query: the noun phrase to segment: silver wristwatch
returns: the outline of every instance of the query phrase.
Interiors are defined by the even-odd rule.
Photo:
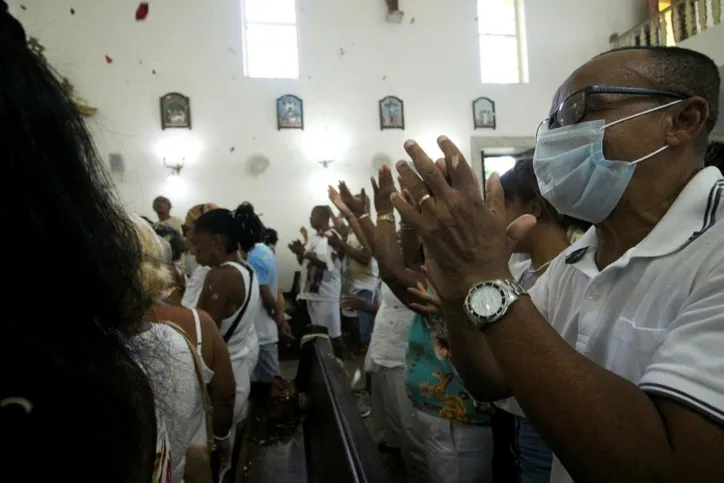
[[[528,295],[525,289],[515,280],[506,279],[482,282],[477,284],[471,288],[465,300],[464,307],[466,313],[472,322],[481,330],[503,318],[508,312],[512,304],[522,296]]]

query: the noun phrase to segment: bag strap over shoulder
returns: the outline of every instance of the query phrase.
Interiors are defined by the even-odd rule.
[[[243,263],[238,264],[249,272],[249,280],[247,294],[244,304],[238,314],[225,334],[223,334],[223,338],[226,343],[229,341],[243,317],[249,305],[252,293],[254,280],[254,270],[249,267]]]
[[[202,393],[203,405],[205,416],[205,422],[207,437],[207,446],[210,453],[214,451],[216,446],[213,435],[213,407],[204,381],[202,363],[199,355],[196,351],[194,345],[185,332],[181,327],[174,323],[166,320],[164,323],[175,330],[182,335],[188,346],[193,358],[197,379]]]

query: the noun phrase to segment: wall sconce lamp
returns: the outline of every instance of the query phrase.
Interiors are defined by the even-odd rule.
[[[180,173],[185,164],[185,158],[182,158],[174,164],[169,163],[165,157],[164,156],[163,161],[164,166],[171,170],[173,176],[174,175],[180,175]]]

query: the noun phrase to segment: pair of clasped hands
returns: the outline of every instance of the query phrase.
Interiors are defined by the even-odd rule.
[[[444,156],[435,162],[415,141],[407,141],[404,146],[415,168],[405,161],[396,162],[396,169],[405,192],[398,192],[391,171],[386,165],[379,169],[378,178],[371,178],[374,194],[375,208],[378,214],[389,214],[396,210],[400,215],[405,226],[415,231],[422,241],[426,264],[425,270],[429,283],[436,293],[429,293],[422,284],[409,289],[425,303],[415,305],[421,312],[434,313],[446,305],[461,307],[470,289],[478,282],[510,278],[508,261],[515,245],[535,224],[535,217],[525,214],[506,226],[504,194],[498,174],[494,173],[486,182],[487,201],[483,200],[478,177],[454,143],[443,135],[436,140]],[[363,189],[360,198],[353,196],[344,182],[340,182],[339,193],[330,186],[330,198],[336,205],[338,200],[358,217],[365,212],[365,194]]]

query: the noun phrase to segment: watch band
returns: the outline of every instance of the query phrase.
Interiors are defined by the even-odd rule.
[[[464,304],[464,309],[470,320],[476,325],[478,329],[483,330],[489,326],[503,319],[508,312],[513,303],[517,301],[520,297],[528,294],[519,282],[513,279],[501,279],[477,283],[470,290]],[[484,290],[492,290],[497,292],[501,300],[501,306],[491,314],[485,315],[476,312],[473,306],[473,300],[478,293]]]
[[[389,213],[390,214],[382,214],[377,216],[377,220],[378,222],[382,221],[386,221],[395,224],[395,218],[393,214]]]

